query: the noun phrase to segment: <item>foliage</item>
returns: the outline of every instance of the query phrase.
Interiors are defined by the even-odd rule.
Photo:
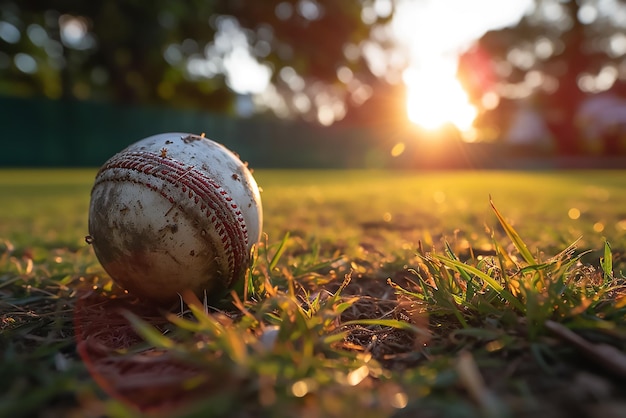
[[[130,1],[110,2],[58,1],[52,8],[45,0],[4,1],[0,7],[0,21],[18,34],[1,41],[6,59],[29,62],[23,66],[7,65],[0,68],[1,79],[0,93],[18,95],[44,95],[52,98],[105,99],[129,103],[160,104],[224,111],[234,109],[235,97],[227,73],[240,63],[229,64],[233,59],[244,56],[263,65],[264,70],[272,72],[272,82],[283,95],[295,94],[288,86],[290,81],[278,74],[286,67],[309,84],[325,85],[326,92],[333,95],[341,89],[336,73],[337,67],[346,66],[366,85],[373,78],[362,56],[346,57],[343,49],[350,44],[358,50],[360,44],[371,38],[372,27],[361,20],[361,10],[372,2],[358,0],[342,1],[255,1],[201,0],[184,2],[165,0],[149,3]],[[390,16],[377,18],[375,24],[384,23]]]
[[[166,0],[150,3],[131,1],[111,2],[57,1],[52,9],[45,0],[8,0],[0,3],[0,18],[5,36],[0,38],[0,94],[85,99],[199,108],[206,110],[251,112],[252,103],[242,96],[254,93],[255,86],[235,87],[235,79],[246,81],[256,78],[246,74],[230,77],[229,73],[242,67],[240,58],[256,64],[258,77],[271,79],[278,116],[299,115],[308,120],[320,119],[318,111],[335,107],[343,109],[334,116],[323,116],[325,125],[342,118],[348,108],[348,120],[385,130],[403,119],[402,88],[372,74],[364,50],[370,48],[391,51],[398,47],[387,35],[385,26],[393,17],[393,12],[376,14],[375,0],[293,0],[287,1],[199,0],[184,2]],[[618,69],[623,57],[621,30],[623,2],[536,0],[529,12],[516,26],[489,31],[460,59],[459,76],[481,114],[478,123],[484,136],[499,140],[523,102],[541,111],[562,153],[572,153],[584,150],[576,124],[571,124],[585,95],[610,89],[623,96],[624,83]],[[336,72],[352,74],[350,83]],[[408,63],[409,58],[400,58],[399,68]]]
[[[609,90],[619,95],[626,93],[626,84],[618,76],[611,78],[612,74],[624,57],[623,51],[617,50],[612,39],[620,38],[623,25],[618,16],[623,12],[623,3],[610,4],[595,0],[574,1],[537,0],[533,9],[516,26],[492,30],[480,38],[476,45],[464,54],[460,61],[459,74],[475,105],[483,111],[478,123],[482,128],[504,130],[519,109],[521,102],[540,112],[557,143],[560,152],[568,154],[586,151],[580,129],[583,121],[577,120],[577,113],[582,103],[589,95]],[[499,98],[498,107],[483,107],[483,96],[496,94]],[[603,81],[599,81],[601,72],[606,72]]]

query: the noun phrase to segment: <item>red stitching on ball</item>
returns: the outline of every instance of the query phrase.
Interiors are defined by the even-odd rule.
[[[233,213],[229,210],[227,202],[233,201],[231,196],[218,183],[207,177],[204,173],[175,160],[164,160],[157,155],[149,152],[127,152],[113,157],[99,170],[94,187],[101,182],[110,181],[130,181],[127,176],[123,177],[116,169],[125,169],[141,172],[162,179],[177,188],[181,179],[188,179],[188,184],[182,186],[183,192],[189,187],[188,195],[196,206],[200,202],[200,210],[206,213],[207,218],[212,224],[224,244],[223,248],[227,255],[229,266],[232,276],[228,278],[230,284],[235,277],[241,277],[246,266],[248,255],[247,246],[249,242],[248,230],[240,211]],[[158,187],[147,182],[133,181],[156,191]],[[175,203],[175,199],[171,196],[166,196],[165,191],[161,190],[160,194],[167,198],[171,203]],[[108,170],[113,170],[112,178],[103,178]],[[179,204],[179,209],[184,210],[183,206]],[[163,166],[167,167],[159,171]]]

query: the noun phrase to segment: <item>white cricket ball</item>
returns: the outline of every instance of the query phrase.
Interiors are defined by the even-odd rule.
[[[202,136],[185,133],[165,133],[146,138],[128,147],[108,160],[98,171],[91,194],[88,225],[89,239],[102,266],[115,282],[132,294],[144,299],[161,303],[174,301],[186,289],[200,295],[227,289],[243,277],[248,266],[252,246],[259,241],[262,224],[262,206],[258,187],[251,173],[238,157],[223,146]]]

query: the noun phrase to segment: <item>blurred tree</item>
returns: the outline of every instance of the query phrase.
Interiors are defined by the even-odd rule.
[[[272,87],[264,104],[281,115],[299,113],[329,125],[346,111],[341,106],[352,94],[363,98],[374,79],[362,50],[364,45],[372,41],[372,32],[393,17],[393,2],[387,0],[392,9],[383,12],[373,6],[382,0],[189,0],[156,0],[152,2],[131,0],[58,0],[52,3],[46,0],[0,0],[0,94],[28,96],[42,95],[52,98],[100,99],[129,103],[145,103],[195,107],[212,110],[233,110],[251,100],[250,93],[259,93],[269,82]]]
[[[483,111],[478,120],[488,131],[510,118],[516,107],[511,104],[518,101],[532,101],[543,114],[560,153],[571,154],[581,151],[579,133],[575,123],[577,110],[584,99],[590,94],[620,88],[619,67],[625,65],[626,37],[623,32],[626,25],[626,3],[622,0],[605,1],[601,0],[536,0],[535,9],[523,18],[517,26],[488,32],[460,59],[459,76],[475,104]]]

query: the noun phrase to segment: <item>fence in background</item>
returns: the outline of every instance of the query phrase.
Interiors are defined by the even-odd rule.
[[[372,164],[385,165],[383,161],[376,163],[377,157],[389,151],[384,150],[385,144],[377,144],[374,137],[364,135],[356,130],[334,129],[310,126],[306,124],[259,117],[243,119],[193,110],[167,109],[151,107],[124,106],[93,102],[57,101],[0,97],[0,132],[3,150],[0,154],[0,167],[86,167],[99,166],[111,156],[133,142],[153,134],[168,132],[179,132],[202,133],[234,150],[256,167],[356,167]]]
[[[0,167],[98,167],[114,154],[134,142],[150,135],[166,132],[203,133],[236,152],[254,168],[472,168],[610,168],[626,168],[625,159],[591,161],[587,159],[564,162],[530,148],[515,148],[497,144],[467,144],[454,141],[434,142],[422,141],[392,128],[385,134],[357,127],[334,126],[329,128],[259,116],[245,119],[193,110],[114,105],[106,103],[0,97]],[[403,144],[404,152],[394,157],[390,151],[399,143]]]

